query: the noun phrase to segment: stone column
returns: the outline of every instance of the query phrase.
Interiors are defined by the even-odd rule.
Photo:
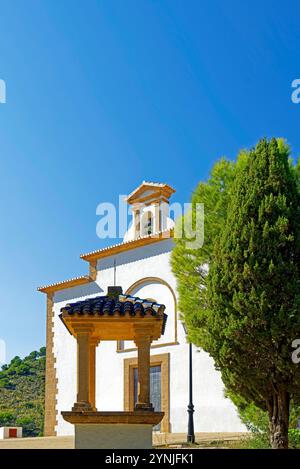
[[[155,233],[159,233],[161,230],[161,219],[160,206],[160,202],[155,202],[154,207],[154,221],[153,232]]]
[[[149,335],[139,335],[135,340],[138,350],[138,395],[137,402],[135,406],[135,410],[154,410],[152,405],[150,402],[150,351],[151,339]]]
[[[138,207],[134,207],[133,210],[133,216],[134,232],[134,236],[136,240],[141,234],[141,229],[140,216],[141,218],[140,210]]]
[[[95,410],[96,412],[96,349],[99,342],[98,340],[92,339],[90,342],[89,350],[90,350],[90,365],[89,386],[89,401],[94,411]]]
[[[90,352],[91,335],[92,329],[88,327],[76,330],[77,344],[77,401],[74,405],[72,411],[80,411],[85,410],[89,411],[93,410],[90,400],[90,376],[91,372],[90,357],[91,357]]]

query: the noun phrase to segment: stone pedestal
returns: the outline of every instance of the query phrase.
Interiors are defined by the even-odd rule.
[[[78,449],[148,449],[152,448],[152,425],[134,424],[75,424],[75,448]]]
[[[163,412],[140,411],[124,412],[62,412],[63,419],[75,425],[75,449],[147,449],[152,448],[152,428],[160,422],[164,416]]]

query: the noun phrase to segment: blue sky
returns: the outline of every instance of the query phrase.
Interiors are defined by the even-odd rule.
[[[175,201],[187,202],[198,181],[206,178],[214,161],[224,154],[233,159],[241,148],[250,147],[262,136],[283,136],[290,142],[294,157],[298,156],[300,148],[300,106],[291,102],[291,82],[300,76],[299,48],[300,44],[299,3],[295,1],[185,0],[19,0],[0,0],[1,29],[0,34],[0,79],[6,80],[7,104],[0,104],[0,220],[0,291],[1,295],[0,336],[6,342],[8,359],[17,354],[22,356],[45,344],[45,297],[36,291],[37,286],[85,274],[88,266],[78,256],[108,243],[96,237],[96,205],[104,201],[117,202],[119,194],[130,193],[143,179],[167,182],[176,188]]]

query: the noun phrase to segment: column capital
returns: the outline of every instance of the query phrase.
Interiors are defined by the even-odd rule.
[[[93,337],[90,339],[90,345],[93,346],[97,347],[99,345],[100,341],[100,339]]]
[[[139,343],[145,343],[145,344],[149,342],[151,343],[153,339],[152,332],[152,327],[148,327],[150,326],[146,324],[138,324],[134,325],[134,339],[133,339],[136,345]]]
[[[144,331],[141,333],[137,333],[134,339],[134,343],[135,343],[137,347],[145,346],[149,346],[150,347],[152,340],[152,336],[151,338],[150,334],[145,334]]]

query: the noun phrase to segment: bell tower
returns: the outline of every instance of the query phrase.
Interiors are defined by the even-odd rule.
[[[133,231],[131,234],[131,239],[136,239],[145,236],[153,235],[166,230],[170,228],[169,209],[169,200],[171,196],[175,191],[172,187],[166,184],[142,181],[144,182],[134,190],[127,198],[127,202],[132,207],[133,223]]]

